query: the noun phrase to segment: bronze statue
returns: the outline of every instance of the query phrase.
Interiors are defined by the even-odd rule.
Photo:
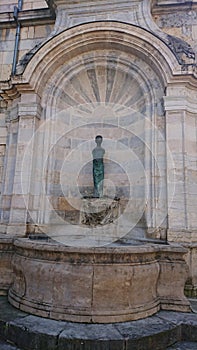
[[[97,198],[102,197],[103,195],[103,188],[104,172],[104,168],[103,157],[105,153],[105,151],[101,146],[102,140],[103,142],[103,138],[100,134],[95,137],[95,141],[97,145],[93,150],[92,152],[93,158],[93,170],[94,190],[94,197]]]

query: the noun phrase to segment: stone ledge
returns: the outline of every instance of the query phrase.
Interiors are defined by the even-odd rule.
[[[197,344],[196,346],[196,342],[180,342],[178,343],[173,346],[168,348],[168,350],[196,350]]]
[[[167,14],[172,13],[179,11],[179,12],[183,12],[187,10],[192,10],[196,9],[197,5],[197,3],[195,2],[187,1],[181,3],[181,5],[179,0],[157,0],[156,2],[155,0],[151,10],[151,11],[153,15],[163,14]]]
[[[37,25],[47,24],[54,23],[55,19],[55,16],[51,9],[43,8],[44,9],[24,10],[19,12],[19,19],[20,23],[24,26],[32,25],[36,26]],[[13,14],[12,12],[7,12],[5,13],[0,13],[0,28],[9,28],[16,27],[16,23],[14,19]]]
[[[159,350],[172,349],[177,349],[176,344],[189,344],[188,349],[197,349],[197,315],[193,314],[162,311],[153,316],[141,320],[129,322],[101,325],[95,324],[75,323],[49,320],[41,317],[33,316],[15,309],[7,301],[7,297],[0,297],[0,337],[5,340],[13,344],[13,348],[9,345],[0,349],[11,350],[33,350],[37,349],[42,350],[64,350],[65,348],[69,350],[119,350],[130,349],[135,350],[139,349],[144,350],[151,350],[155,349]],[[187,349],[182,347],[181,349]]]
[[[4,342],[0,340],[0,349],[3,350],[20,350],[22,349],[17,348],[14,346],[6,342]]]

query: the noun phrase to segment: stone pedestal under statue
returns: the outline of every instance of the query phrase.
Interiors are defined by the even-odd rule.
[[[91,226],[104,225],[112,223],[119,217],[120,213],[120,209],[119,200],[112,199],[108,198],[88,198],[83,200],[83,202],[81,210],[81,224],[83,224]]]

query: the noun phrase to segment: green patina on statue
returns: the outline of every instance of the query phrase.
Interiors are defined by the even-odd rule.
[[[93,170],[94,190],[94,196],[95,198],[99,198],[103,196],[103,188],[104,172],[104,168],[103,157],[105,153],[105,151],[101,146],[103,139],[104,138],[100,135],[98,135],[95,137],[95,141],[97,145],[93,150],[92,152],[93,158]]]

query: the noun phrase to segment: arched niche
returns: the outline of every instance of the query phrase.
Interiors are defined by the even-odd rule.
[[[137,27],[116,22],[100,22],[86,24],[65,31],[54,37],[42,47],[29,62],[20,80],[15,82],[19,91],[27,90],[35,92],[41,98],[42,112],[40,124],[33,138],[34,151],[39,157],[33,156],[33,162],[31,180],[31,195],[41,196],[40,205],[37,209],[33,208],[34,218],[32,222],[42,226],[54,224],[59,220],[64,223],[66,210],[80,211],[80,200],[77,182],[81,175],[80,170],[91,161],[91,152],[96,134],[101,133],[105,140],[105,146],[108,153],[107,162],[118,163],[129,181],[129,191],[123,188],[123,200],[133,202],[127,217],[133,212],[132,221],[137,224],[141,220],[146,231],[151,231],[153,237],[160,237],[156,230],[166,228],[166,176],[165,161],[166,157],[164,112],[162,102],[166,85],[171,78],[173,74],[179,73],[179,67],[172,53],[162,41],[145,30]],[[122,178],[118,172],[115,184],[119,188]],[[109,172],[108,177],[110,181],[110,167],[108,163]],[[73,185],[73,177],[77,180]],[[80,167],[76,167],[80,160]],[[65,181],[65,174],[69,174]]]
[[[44,44],[35,54],[31,59],[26,67],[21,80],[20,76],[20,83],[27,83],[31,89],[36,90],[41,96],[44,87],[56,70],[61,66],[66,64],[80,53],[80,55],[90,51],[94,51],[99,49],[104,50],[109,48],[126,52],[134,53],[152,66],[162,81],[166,82],[171,80],[172,75],[181,74],[181,69],[173,53],[161,39],[146,30],[136,26],[114,21],[101,21],[103,22],[86,23],[66,30],[55,36]]]

